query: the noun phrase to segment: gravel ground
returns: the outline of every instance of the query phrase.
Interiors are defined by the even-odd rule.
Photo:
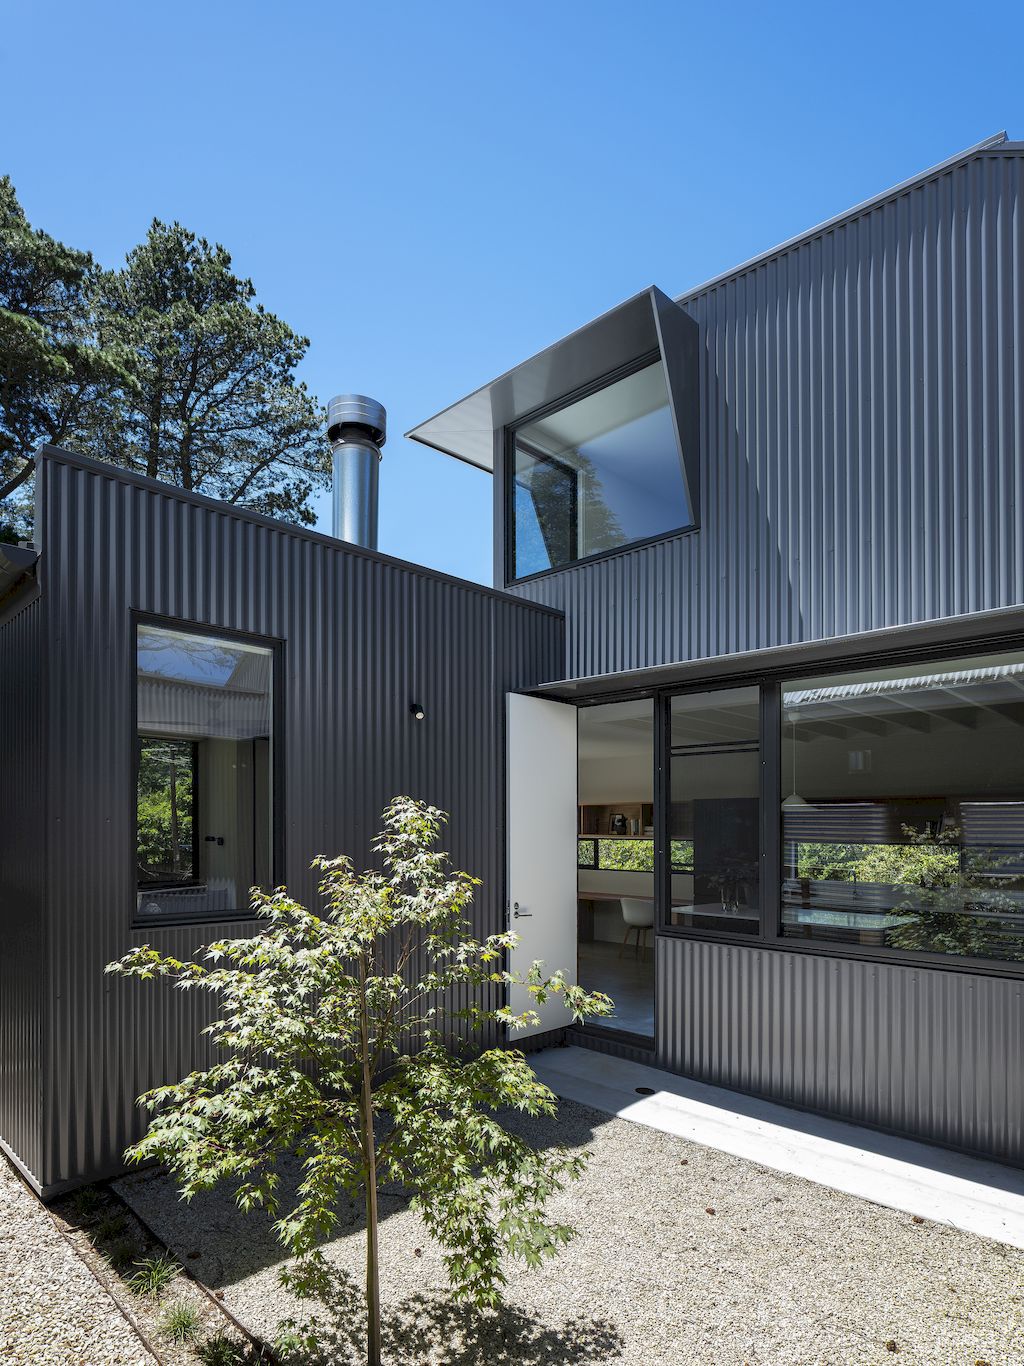
[[[382,1199],[381,1252],[389,1362],[432,1366],[530,1366],[617,1362],[643,1366],[868,1366],[902,1360],[923,1366],[1020,1366],[1024,1359],[1024,1253],[945,1226],[914,1222],[912,1217],[563,1101],[557,1120],[521,1121],[537,1143],[559,1143],[593,1152],[584,1180],[552,1203],[552,1213],[577,1225],[579,1236],[556,1261],[535,1272],[512,1269],[506,1311],[474,1320],[445,1305],[442,1261],[418,1220],[396,1197]],[[142,1172],[119,1183],[119,1190],[179,1255],[187,1258],[201,1280],[224,1290],[226,1303],[250,1327],[271,1337],[280,1318],[303,1311],[276,1283],[281,1254],[263,1217],[239,1215],[225,1196],[204,1197],[184,1206],[166,1176]],[[328,1251],[338,1270],[359,1278],[364,1252],[356,1210]],[[330,1360],[353,1362],[339,1332]]]
[[[50,1216],[21,1182],[4,1159],[0,1157],[0,1360],[6,1366],[23,1363],[41,1366],[155,1366],[155,1359],[144,1347],[111,1298],[53,1225]]]

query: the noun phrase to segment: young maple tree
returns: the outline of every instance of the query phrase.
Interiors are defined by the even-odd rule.
[[[521,981],[537,1004],[557,994],[574,1020],[611,1013],[611,999],[570,983],[561,970],[547,977],[538,961],[521,980],[504,966],[517,937],[507,932],[477,940],[464,916],[478,880],[452,868],[437,843],[445,813],[403,796],[388,806],[375,847],[384,869],[357,874],[348,858],[318,859],[325,914],[306,911],[283,890],[253,893],[253,907],[267,924],[255,937],[214,942],[185,963],[140,946],[106,969],[127,977],[169,977],[179,988],[210,991],[219,1001],[219,1015],[206,1029],[223,1055],[213,1066],[141,1097],[152,1116],[148,1133],[125,1154],[131,1161],[165,1161],[186,1197],[230,1181],[241,1209],[263,1206],[275,1216],[277,1236],[300,1264],[285,1279],[298,1292],[322,1283],[326,1268],[318,1250],[336,1227],[340,1195],[362,1196],[366,1217],[366,1359],[370,1366],[381,1363],[377,1195],[381,1180],[399,1182],[439,1244],[455,1299],[482,1307],[500,1304],[509,1256],[534,1267],[572,1238],[573,1229],[545,1217],[547,1199],[582,1174],[584,1159],[561,1150],[537,1151],[501,1123],[501,1111],[510,1107],[530,1115],[554,1114],[557,1098],[536,1077],[521,1051],[496,1046],[474,1054],[466,1045],[488,1023],[520,1028],[536,1018],[532,1009],[517,1015],[501,1002],[510,984]],[[280,1156],[297,1154],[303,1170],[292,1207],[284,1210],[276,1169]]]

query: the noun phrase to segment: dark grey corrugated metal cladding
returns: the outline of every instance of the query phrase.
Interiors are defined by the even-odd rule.
[[[0,924],[4,938],[0,955],[0,1140],[30,1172],[40,1169],[42,1125],[41,1097],[44,1045],[43,978],[44,933],[45,789],[41,774],[44,748],[42,605],[38,597],[0,627]]]
[[[580,677],[821,639],[1024,603],[1024,146],[1006,144],[978,152],[679,300],[700,328],[701,517],[699,530],[520,585],[515,592],[566,611],[569,677]]]
[[[699,530],[517,585],[512,591],[566,611],[568,677],[581,679],[668,664],[686,665],[747,652],[751,672],[760,666],[756,652],[775,647],[772,665],[784,664],[786,647],[846,637],[845,657],[856,662],[850,638],[873,631],[864,651],[886,649],[886,629],[919,626],[928,645],[965,632],[973,615],[1004,610],[989,630],[1024,632],[1024,197],[1024,145],[1007,144],[974,151],[680,299],[699,326],[701,513]],[[656,1052],[662,1066],[713,1082],[1024,1164],[1024,984],[1018,978],[859,961],[849,958],[658,937]],[[642,672],[623,685],[644,686]]]
[[[104,977],[103,965],[143,939],[179,956],[214,937],[241,932],[253,922],[130,931],[135,902],[132,849],[134,648],[132,610],[283,641],[286,880],[300,900],[315,894],[309,864],[314,854],[346,852],[365,863],[382,806],[398,791],[427,799],[451,813],[450,848],[455,863],[483,879],[473,912],[480,931],[492,932],[504,924],[504,694],[558,675],[563,665],[562,618],[511,598],[51,450],[39,459],[37,533],[43,549],[45,651],[51,662],[46,702],[49,851],[46,894],[49,951],[44,973],[46,1053],[40,1154],[26,1145],[23,1160],[41,1186],[111,1170],[140,1127],[134,1099],[143,1089],[202,1063],[204,1049],[195,1042],[203,1004],[190,995]],[[409,712],[410,701],[422,702],[426,716],[418,723]],[[38,749],[28,771],[38,772]]]
[[[1024,981],[965,973],[661,937],[657,941],[657,1057],[662,1066],[718,1085],[769,1096],[782,1102],[921,1137],[1019,1164],[1024,1162]]]

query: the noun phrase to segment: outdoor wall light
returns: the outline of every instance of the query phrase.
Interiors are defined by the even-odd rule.
[[[422,704],[416,702],[412,702],[409,709],[412,715],[417,721],[421,721],[424,717],[425,713]]]

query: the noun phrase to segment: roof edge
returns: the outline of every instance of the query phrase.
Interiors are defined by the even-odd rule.
[[[34,456],[37,468],[45,461],[61,464],[173,499],[189,506],[195,506],[320,545],[337,552],[351,555],[484,595],[504,603],[527,607],[564,620],[564,614],[561,610],[476,581],[462,579],[454,575],[332,537],[324,533],[191,491],[46,442]]]
[[[736,277],[740,276],[774,258],[798,247],[842,224],[847,222],[972,159],[982,153],[1002,148],[1009,150],[1024,150],[1024,144],[1010,141],[1005,129],[906,179],[755,255],[675,297],[675,303],[684,304]]]

